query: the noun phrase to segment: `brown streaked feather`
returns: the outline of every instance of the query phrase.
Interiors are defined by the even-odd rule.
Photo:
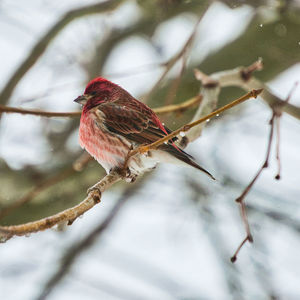
[[[96,114],[106,115],[102,119],[105,126],[109,131],[116,133],[123,136],[136,143],[141,144],[146,144],[151,143],[167,135],[166,133],[149,118],[148,113],[143,114],[143,113],[132,108],[128,108],[127,106],[117,104],[116,102],[109,102],[101,104],[97,107]],[[166,128],[166,132],[172,132]],[[173,141],[177,139],[172,139]]]

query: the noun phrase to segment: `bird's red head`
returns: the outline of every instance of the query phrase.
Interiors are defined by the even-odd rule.
[[[101,90],[105,90],[110,87],[115,86],[117,86],[110,81],[104,78],[100,77],[96,77],[87,84],[84,94],[90,94],[96,92],[100,92]]]
[[[109,99],[110,93],[118,86],[115,84],[106,79],[101,77],[97,77],[89,82],[86,87],[83,95],[77,97],[74,101],[78,103],[84,105],[85,110],[88,110],[92,108]]]

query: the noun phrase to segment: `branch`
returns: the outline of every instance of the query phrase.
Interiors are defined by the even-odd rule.
[[[220,87],[218,83],[210,77],[206,75],[198,70],[195,70],[194,74],[195,74],[196,79],[201,80],[202,84],[201,92],[203,96],[202,102],[200,104],[191,122],[193,122],[212,112],[217,107],[218,99],[220,91]],[[188,132],[184,139],[180,140],[180,145],[183,146],[195,140],[200,136],[205,125],[203,122],[201,125],[193,128]]]
[[[22,114],[26,115],[26,114],[39,116],[48,117],[79,117],[81,114],[81,112],[54,112],[44,111],[33,109],[26,109],[13,107],[3,106],[5,105],[0,105],[0,116],[2,112],[3,113],[15,113]]]
[[[165,69],[159,78],[151,89],[144,98],[143,101],[146,102],[152,93],[157,90],[158,87],[161,83],[168,73],[182,57],[184,57],[187,52],[190,48],[193,42],[196,35],[199,24],[209,7],[209,1],[208,3],[202,12],[201,15],[195,25],[194,29],[184,45],[183,46],[181,50],[172,57],[166,62],[161,65],[165,67]]]
[[[71,176],[76,171],[72,168],[67,168],[55,175],[39,183],[31,190],[22,197],[0,209],[0,220],[4,217],[6,216],[19,207],[26,203],[27,203],[42,192],[49,187],[54,185],[59,182],[60,182],[67,177]]]
[[[178,112],[183,112],[188,109],[195,106],[201,102],[203,97],[201,96],[203,95],[198,95],[194,97],[183,102],[178,104],[168,105],[152,109],[157,114],[162,114]]]
[[[92,158],[87,152],[84,152],[73,164],[70,168],[65,169],[60,172],[36,185],[32,190],[27,193],[22,197],[16,201],[7,205],[0,210],[0,221],[4,217],[11,213],[11,212],[24,204],[28,202],[48,188],[60,182],[64,179],[72,175],[77,171],[81,171],[87,164]]]
[[[209,120],[216,115],[218,115],[224,111],[229,109],[249,99],[250,98],[255,98],[263,91],[261,90],[254,90],[250,92],[241,97],[222,107],[199,119],[191,123],[185,125],[169,134],[162,138],[148,145],[142,146],[134,150],[133,150],[131,155],[134,155],[138,153],[145,153],[151,150],[157,149],[160,145],[166,142],[180,134],[186,132],[192,128],[206,121],[207,120]]]
[[[0,242],[5,242],[14,236],[22,236],[27,235],[31,233],[41,231],[52,227],[58,224],[68,222],[69,225],[73,223],[79,216],[83,214],[90,209],[95,205],[100,202],[102,193],[106,190],[112,185],[122,178],[116,173],[112,172],[104,177],[97,185],[97,189],[92,190],[88,195],[82,202],[75,206],[49,217],[40,220],[19,225],[5,226],[0,226]]]
[[[14,89],[21,79],[26,73],[36,62],[39,58],[44,52],[50,43],[57,35],[66,26],[74,20],[88,15],[96,14],[105,12],[110,11],[115,9],[125,1],[122,0],[111,0],[95,4],[84,6],[80,8],[74,9],[68,12],[48,30],[44,36],[37,42],[30,53],[27,57],[14,73],[5,86],[0,96],[0,104],[4,105],[7,103]]]
[[[39,116],[52,118],[50,117],[80,117],[81,113],[81,111],[77,112],[54,112],[44,111],[33,109],[25,109],[21,108],[11,107],[0,105],[0,114],[3,113],[13,113],[34,115]],[[201,95],[198,95],[179,104],[173,105],[164,106],[156,108],[153,109],[154,112],[158,114],[162,114],[174,112],[181,112],[187,110],[187,109],[196,105],[201,101],[202,97]]]
[[[271,108],[275,105],[282,105],[282,111],[289,114],[294,117],[300,120],[300,108],[285,101],[274,95],[266,85],[252,75],[254,71],[262,69],[262,62],[263,61],[259,60],[248,67],[238,67],[234,69],[214,73],[209,76],[216,81],[221,87],[236,86],[243,88],[246,92],[255,89],[263,89],[263,92],[261,93],[261,97]]]
[[[278,172],[274,179],[278,180],[281,178],[280,173],[281,168],[280,163],[279,151],[280,135],[280,124],[279,122],[282,115],[282,111],[284,107],[282,104],[276,104],[271,107],[272,109],[272,114],[271,118],[269,122],[270,127],[270,131],[268,141],[268,143],[265,160],[250,183],[246,187],[242,193],[235,201],[240,204],[240,210],[242,218],[246,231],[246,236],[237,249],[234,254],[231,258],[231,262],[235,262],[237,260],[237,256],[244,244],[248,241],[251,243],[253,242],[253,238],[251,233],[247,215],[245,201],[244,201],[246,196],[250,191],[257,180],[265,168],[266,169],[269,165],[269,161],[274,134],[275,128],[276,123],[277,136],[276,151],[276,157],[278,164]],[[283,104],[288,104],[289,99],[290,101],[291,96],[298,84],[297,81],[284,102],[283,100]]]
[[[111,224],[116,217],[119,213],[124,204],[129,201],[136,192],[142,187],[146,177],[142,177],[144,178],[136,184],[128,186],[114,205],[103,221],[102,221],[86,236],[80,241],[74,245],[71,246],[62,258],[58,270],[50,278],[47,282],[42,292],[37,299],[40,300],[45,299],[51,292],[54,288],[64,277],[70,270],[71,267],[76,258],[93,245],[97,238],[99,238]]]

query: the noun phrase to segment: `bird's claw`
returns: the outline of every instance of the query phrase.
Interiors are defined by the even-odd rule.
[[[120,173],[122,174],[120,174],[125,181],[131,183],[133,183],[136,179],[138,175],[135,174],[131,172],[129,168],[128,167],[125,169],[123,168]]]

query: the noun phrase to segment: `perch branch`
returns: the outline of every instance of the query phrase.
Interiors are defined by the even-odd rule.
[[[57,174],[54,175],[38,184],[31,190],[22,197],[16,201],[7,205],[0,210],[0,220],[9,214],[14,210],[26,203],[30,201],[48,188],[60,182],[64,179],[71,176],[77,171],[81,171],[84,167],[92,158],[92,157],[85,152],[73,163],[73,166],[63,170]]]
[[[52,291],[62,279],[70,270],[76,258],[93,245],[95,241],[99,238],[112,223],[121,210],[125,203],[126,203],[134,196],[137,191],[142,188],[146,177],[144,176],[138,183],[134,185],[130,185],[126,187],[121,196],[115,203],[112,208],[104,219],[88,234],[80,241],[70,247],[62,258],[61,263],[58,268],[56,272],[50,278],[45,285],[42,292],[37,299],[42,300],[46,298]]]
[[[71,176],[75,171],[73,168],[67,168],[55,175],[39,183],[31,190],[22,197],[19,199],[7,205],[0,210],[0,220],[4,217],[6,216],[19,207],[30,201],[45,190],[50,187],[61,181],[67,177]]]
[[[58,224],[68,222],[69,225],[73,223],[79,216],[83,214],[90,209],[95,205],[100,202],[101,198],[101,194],[106,190],[112,185],[122,178],[116,173],[112,172],[104,177],[97,185],[97,189],[90,192],[86,198],[82,202],[75,206],[71,208],[65,210],[52,216],[44,218],[40,220],[19,225],[5,226],[0,226],[0,242],[5,242],[14,236],[22,236],[27,235],[31,233],[41,231],[52,227]]]

